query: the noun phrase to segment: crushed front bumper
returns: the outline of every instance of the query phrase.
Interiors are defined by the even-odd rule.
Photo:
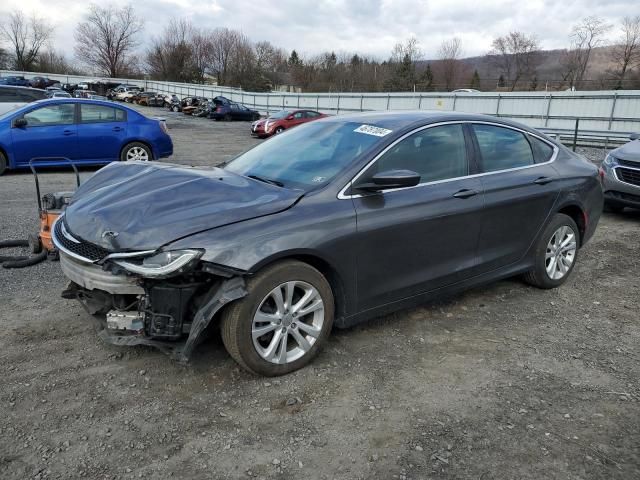
[[[120,346],[146,345],[155,347],[182,362],[187,362],[209,324],[223,306],[246,295],[245,282],[243,275],[218,276],[200,272],[188,278],[173,278],[169,280],[155,281],[129,275],[111,273],[98,265],[79,261],[61,251],[60,262],[64,273],[72,282],[63,293],[63,298],[76,298],[96,320],[99,328],[98,336],[107,343]]]

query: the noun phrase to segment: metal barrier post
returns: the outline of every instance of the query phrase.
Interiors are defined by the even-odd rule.
[[[610,115],[608,125],[608,130],[611,130],[613,120],[614,116],[615,106],[616,108],[617,95],[617,91],[614,93]]]
[[[572,150],[575,152],[577,143],[577,139],[579,123],[579,118],[576,118],[575,123],[575,128],[574,133]]]

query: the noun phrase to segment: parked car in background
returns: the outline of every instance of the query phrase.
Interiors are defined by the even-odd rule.
[[[172,154],[173,146],[164,120],[148,118],[130,108],[112,102],[70,98],[37,101],[0,116],[0,175],[7,169],[28,168],[28,161],[35,157],[66,157],[79,164],[103,164],[120,160],[155,160]],[[61,160],[50,160],[49,165],[66,165]]]
[[[77,88],[78,90],[78,86],[77,84],[63,83],[60,86],[61,89],[67,92],[72,94]]]
[[[157,93],[155,95],[151,96],[148,97],[146,101],[146,105],[150,107],[164,107],[165,103],[165,96],[161,94]]]
[[[609,152],[600,168],[605,200],[605,207],[611,212],[620,212],[626,207],[640,209],[640,133],[630,135],[630,142]]]
[[[251,135],[262,138],[281,133],[286,130],[301,124],[320,119],[328,115],[312,110],[282,110],[271,115],[266,119],[256,120],[251,127]]]
[[[47,88],[59,82],[56,80],[52,80],[46,77],[37,76],[30,79],[29,83],[32,88],[46,89]]]
[[[215,109],[209,114],[209,118],[219,121],[221,120],[230,121],[234,120],[253,121],[260,119],[260,113],[256,110],[251,109],[238,103],[231,102],[229,103],[222,103],[217,105]]]
[[[0,77],[0,85],[18,86],[22,86],[26,87],[30,86],[30,82],[22,76],[8,76],[6,77]]]
[[[49,91],[47,95],[49,99],[50,98],[72,98],[71,94],[65,91],[61,90],[52,90],[54,91]]]
[[[119,101],[123,101],[129,103],[134,96],[141,92],[141,88],[136,86],[121,86],[123,87],[118,87],[114,90],[115,94],[114,99]]]
[[[63,295],[83,302],[89,311],[104,320],[101,338],[117,344],[126,335],[126,344],[155,345],[185,360],[212,321],[220,328],[222,340],[231,356],[245,369],[266,376],[287,374],[307,364],[325,344],[333,326],[344,327],[500,279],[522,274],[527,282],[542,289],[557,288],[569,279],[583,247],[595,232],[604,201],[596,166],[530,127],[493,117],[451,112],[373,112],[331,117],[297,127],[247,151],[220,168],[197,168],[166,164],[114,164],[99,171],[80,187],[56,224],[53,235],[64,274],[73,282]],[[167,341],[176,342],[176,349],[167,349]]]
[[[47,98],[47,94],[44,90],[27,87],[0,85],[0,115],[23,106],[28,103]]]
[[[99,95],[96,91],[84,89],[78,89],[73,92],[73,97],[76,98],[89,98],[90,96]]]
[[[182,112],[185,107],[196,107],[202,103],[208,102],[208,99],[204,97],[188,96],[178,100],[176,96],[175,99],[172,99],[172,103],[168,106],[169,110],[176,112]],[[191,111],[194,109],[190,109]]]

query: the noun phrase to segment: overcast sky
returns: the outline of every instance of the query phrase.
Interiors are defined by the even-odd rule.
[[[295,49],[303,55],[311,55],[327,51],[364,53],[382,59],[387,58],[394,44],[412,36],[418,39],[426,58],[434,58],[441,40],[456,36],[461,38],[464,56],[483,55],[489,50],[492,39],[515,29],[537,35],[544,49],[567,47],[571,26],[584,16],[598,15],[617,25],[623,16],[638,14],[638,0],[584,0],[580,1],[490,0],[273,0],[135,0],[135,9],[145,20],[144,34],[140,38],[143,46],[146,39],[159,33],[170,18],[186,17],[199,27],[227,27],[241,30],[254,41],[267,40],[288,51]],[[35,12],[47,18],[55,27],[54,47],[71,57],[73,53],[73,31],[85,12],[88,2],[73,0],[22,0],[18,2],[0,1],[0,21],[6,19],[7,13],[18,6],[27,13]],[[612,31],[612,38],[619,35],[617,28]],[[129,2],[117,0],[115,5],[123,5]]]

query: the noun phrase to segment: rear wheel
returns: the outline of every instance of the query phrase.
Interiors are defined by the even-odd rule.
[[[232,118],[230,114],[226,114],[225,116],[224,114],[224,121],[231,121],[232,119]]]
[[[330,333],[334,314],[334,300],[330,286],[322,274],[310,265],[297,261],[283,261],[264,270],[248,280],[247,285],[248,296],[229,305],[222,314],[221,328],[222,338],[228,352],[242,367],[254,373],[267,376],[283,375],[303,367],[316,355]]]
[[[535,264],[533,269],[524,275],[525,281],[534,286],[545,289],[555,288],[561,285],[567,280],[575,265],[577,259],[580,236],[578,227],[571,217],[563,214],[556,214],[546,228],[535,247]]]
[[[0,152],[0,175],[4,174],[7,169],[8,165],[6,155],[5,157],[4,153]]]
[[[122,150],[120,157],[121,161],[148,161],[152,160],[152,155],[151,151],[148,146],[142,143],[138,142],[133,142],[126,145]]]
[[[283,132],[284,132],[285,129],[282,127],[277,127],[275,130],[275,134],[279,134]]]

